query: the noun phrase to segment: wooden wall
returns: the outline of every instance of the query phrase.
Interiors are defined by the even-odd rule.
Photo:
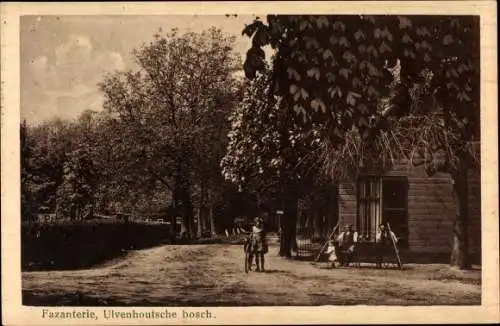
[[[356,187],[355,183],[346,182],[339,184],[339,219],[341,231],[345,224],[353,224],[356,228],[357,204],[356,202],[357,198],[356,191]]]
[[[439,173],[431,177],[427,176],[423,167],[409,167],[404,161],[385,175],[392,176],[408,176],[408,211],[409,247],[411,251],[431,253],[446,253],[451,251],[452,241],[452,230],[455,213],[455,203],[453,195],[453,188],[449,174]],[[476,254],[481,252],[481,211],[480,180],[479,173],[472,171],[469,175],[469,212],[469,235],[470,251]],[[356,200],[356,188],[354,183],[342,183],[339,187],[339,209],[341,226],[348,223],[356,226],[357,205]]]
[[[481,253],[481,239],[482,235],[481,230],[481,177],[479,171],[470,171],[469,176],[469,241],[471,253],[472,253],[480,257]]]

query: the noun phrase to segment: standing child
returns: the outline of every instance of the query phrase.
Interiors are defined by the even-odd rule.
[[[335,268],[336,266],[335,264],[338,260],[336,253],[335,241],[331,239],[330,238],[328,245],[326,252],[326,253],[328,256],[328,260],[331,265],[331,268]]]

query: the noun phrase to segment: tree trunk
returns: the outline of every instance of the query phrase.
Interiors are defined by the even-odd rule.
[[[180,203],[180,212],[182,216],[182,228],[185,229],[180,231],[186,231],[188,238],[193,238],[195,235],[194,214],[193,209],[193,205],[191,199],[190,187],[189,182],[189,176],[184,165],[185,163],[184,159],[185,153],[183,149],[179,152],[180,159],[177,163],[177,168],[176,170],[177,174],[175,178],[174,191],[174,203],[176,203],[176,209]]]
[[[185,220],[184,217],[182,217],[181,222],[181,228],[180,233],[181,237],[183,237],[187,236],[189,232],[188,231],[187,225]]]
[[[315,238],[321,238],[322,234],[322,230],[321,223],[322,225],[321,215],[315,203],[313,210],[313,233]]]
[[[191,199],[190,195],[189,190],[184,188],[181,193],[182,193],[182,204],[183,218],[186,222],[186,227],[190,238],[193,238],[195,234],[194,215]]]
[[[208,213],[210,228],[210,232],[212,237],[216,237],[217,233],[216,234],[216,229],[215,220],[213,214],[213,204],[210,204],[209,209],[209,215]]]
[[[292,257],[292,251],[296,246],[296,234],[297,214],[298,198],[293,189],[286,189],[284,195],[284,213],[281,220],[281,226],[282,232],[280,242],[280,256],[290,258]]]
[[[177,232],[177,216],[176,214],[172,214],[170,217],[171,229],[171,233],[172,237],[176,237],[178,233]]]
[[[80,206],[78,202],[77,202],[75,206],[74,216],[73,219],[75,220],[79,220],[81,219],[80,212]]]
[[[89,208],[89,213],[88,218],[90,219],[94,219],[94,205],[92,202]]]
[[[454,193],[456,205],[456,215],[453,228],[453,244],[450,264],[459,268],[460,269],[466,269],[471,267],[468,254],[468,175],[467,177],[468,170],[463,162],[457,172],[453,175],[454,187]]]
[[[193,209],[191,201],[190,193],[186,186],[185,186],[179,181],[178,184],[175,188],[173,197],[175,205],[174,207],[176,211],[182,216],[181,229],[181,235],[186,235],[192,238],[194,235],[194,222]]]
[[[339,218],[338,214],[339,204],[338,206],[337,188],[335,184],[332,184],[329,188],[328,196],[327,201],[328,212],[327,214],[329,223],[328,224],[328,234],[329,236],[338,222],[338,218]]]
[[[203,179],[201,182],[200,190],[199,217],[199,224],[200,228],[199,232],[201,237],[201,233],[207,229],[207,222],[208,218],[207,214],[208,208],[207,210],[208,196],[206,183]]]
[[[206,231],[208,229],[207,222],[208,220],[207,207],[203,207],[203,209],[200,209],[200,228],[202,233]]]
[[[182,208],[183,204],[181,199],[178,197],[182,196],[180,194],[180,190],[176,188],[174,198],[176,198],[175,200],[175,204],[176,212],[181,218],[180,236],[183,238],[189,234],[188,227],[188,222],[185,216],[184,217],[184,212]]]
[[[201,223],[202,215],[202,210],[199,208],[195,209],[196,213],[195,212],[196,220],[196,234],[197,238],[201,238],[202,236],[202,221]]]

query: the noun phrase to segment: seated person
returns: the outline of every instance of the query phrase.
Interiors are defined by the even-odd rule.
[[[392,246],[392,241],[394,241],[395,245],[399,240],[393,232],[388,230],[384,224],[380,224],[376,236],[376,243],[378,247],[377,252],[377,267],[382,267],[383,258],[385,254]]]
[[[347,266],[352,260],[355,250],[355,245],[358,239],[357,238],[358,235],[357,232],[353,232],[352,225],[346,225],[344,231],[339,235],[337,239],[338,249],[337,255],[339,263],[343,266]]]

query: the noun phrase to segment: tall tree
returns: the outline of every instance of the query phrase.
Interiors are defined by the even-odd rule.
[[[57,214],[62,217],[68,217],[73,220],[80,220],[86,218],[92,218],[94,206],[94,194],[97,187],[97,182],[95,169],[92,158],[87,148],[81,147],[68,153],[68,158],[64,165],[64,170],[63,181],[57,191]]]
[[[196,145],[215,129],[209,129],[217,110],[230,106],[236,95],[238,85],[234,74],[237,69],[237,58],[233,52],[234,38],[226,36],[219,30],[212,28],[200,33],[187,33],[180,36],[175,29],[165,35],[156,35],[153,41],[133,51],[138,69],[134,71],[118,72],[106,77],[100,87],[105,96],[105,107],[113,116],[121,131],[119,142],[123,149],[120,154],[121,178],[136,180],[142,180],[141,189],[150,189],[158,185],[171,192],[175,208],[182,214],[185,230],[194,236],[192,192],[193,186],[194,164],[199,161],[198,155],[204,155],[208,151],[199,151]]]
[[[34,172],[32,159],[33,151],[33,144],[30,138],[29,130],[25,119],[20,126],[20,135],[21,179],[21,213],[22,221],[31,221],[35,216],[36,212],[36,208],[34,204]]]
[[[425,162],[430,173],[437,170],[449,173],[454,181],[457,211],[453,233],[454,241],[451,264],[465,269],[470,265],[467,253],[467,170],[477,167],[478,159],[471,143],[479,139],[479,18],[472,16],[307,16],[267,15],[267,24],[258,19],[245,27],[242,33],[252,38],[252,45],[248,52],[244,67],[247,77],[254,78],[257,71],[264,69],[265,54],[261,47],[269,45],[276,51],[270,85],[275,94],[281,96],[289,109],[294,111],[298,122],[308,127],[317,121],[326,127],[329,135],[324,139],[323,156],[328,174],[337,179],[346,174],[353,174],[380,154],[380,161],[390,166],[394,159],[405,157],[411,162]],[[411,95],[408,91],[424,81],[422,71],[431,71],[430,84],[437,114],[410,112]],[[441,161],[434,159],[439,152],[443,155]],[[352,156],[349,149],[356,149]]]
[[[56,192],[63,179],[63,166],[66,159],[66,155],[72,148],[75,136],[72,130],[70,123],[59,119],[55,119],[32,127],[25,122],[21,126],[21,158],[22,180],[21,184],[24,203],[30,203],[31,214],[34,219],[37,210],[50,211],[54,212],[56,205]]]
[[[229,141],[226,153],[221,163],[224,177],[240,187],[241,191],[255,192],[261,197],[269,199],[274,197],[281,201],[284,214],[280,255],[290,257],[295,240],[298,201],[307,185],[312,182],[316,168],[305,163],[310,163],[309,154],[318,144],[320,128],[308,132],[295,122],[287,109],[282,106],[284,102],[279,98],[275,98],[270,91],[268,82],[270,75],[268,71],[264,71],[246,85],[243,99],[235,109],[230,117],[232,130],[228,133]]]

